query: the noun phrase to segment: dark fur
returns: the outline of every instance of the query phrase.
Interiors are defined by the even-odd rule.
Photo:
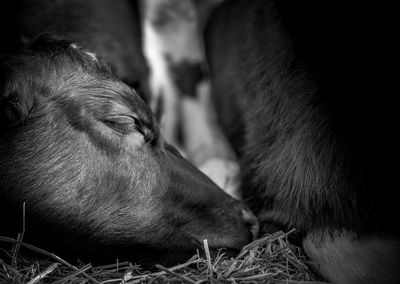
[[[6,0],[0,5],[3,5],[1,13],[3,23],[6,27],[5,32],[4,45],[1,49],[12,49],[15,45],[16,37],[31,39],[42,32],[50,32],[77,43],[94,52],[108,63],[119,78],[132,87],[145,99],[149,99],[149,92],[147,82],[148,68],[141,49],[141,33],[137,1],[121,1],[113,2],[101,0],[91,0],[82,2],[78,0],[66,1],[26,0]]]
[[[242,216],[245,207],[225,194],[206,177],[181,157],[175,149],[164,142],[150,110],[138,94],[119,80],[102,60],[88,55],[85,49],[77,47],[66,41],[44,34],[22,48],[0,58],[0,235],[14,237],[21,231],[22,203],[26,203],[26,231],[23,240],[73,260],[79,258],[96,262],[112,261],[116,258],[140,262],[144,264],[165,263],[184,260],[192,254],[204,238],[208,238],[211,248],[226,247],[237,250],[252,238],[246,218]],[[40,19],[50,19],[53,13],[45,14],[45,6],[34,7],[41,10],[41,17],[35,18],[35,25],[40,26]],[[102,35],[86,31],[73,30],[88,41]],[[30,35],[46,28],[44,24]],[[29,20],[20,25],[27,28]]]
[[[214,99],[221,123],[241,158],[243,173],[242,191],[250,207],[257,212],[267,231],[269,227],[296,228],[305,236],[314,232],[332,233],[335,240],[335,232],[349,232],[361,240],[372,237],[395,239],[393,253],[397,266],[399,261],[398,222],[392,218],[398,212],[395,198],[394,173],[389,157],[395,154],[392,131],[394,121],[390,114],[393,97],[385,88],[386,80],[381,74],[386,68],[380,63],[387,56],[374,35],[381,31],[378,24],[376,7],[369,7],[364,3],[329,3],[317,1],[295,3],[288,1],[248,1],[232,0],[223,4],[214,12],[206,31],[207,52],[213,84]],[[388,264],[386,276],[377,276],[378,281],[399,281],[398,273]],[[374,281],[360,275],[361,281]],[[321,241],[328,236],[317,233]],[[376,259],[374,266],[380,262]]]

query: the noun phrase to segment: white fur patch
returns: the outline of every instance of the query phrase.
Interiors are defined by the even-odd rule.
[[[192,95],[198,99],[184,97],[180,94],[170,70],[169,64],[190,63],[199,63],[204,61],[204,49],[200,31],[199,13],[193,0],[143,0],[140,2],[143,18],[143,51],[150,68],[150,77],[149,81],[152,94],[150,105],[153,111],[156,111],[161,97],[163,102],[160,126],[162,134],[167,142],[179,146],[177,136],[180,119],[184,143],[183,147],[188,159],[197,166],[230,195],[238,199],[240,198],[238,191],[240,166],[235,162],[236,158],[228,142],[216,122],[216,116],[209,98],[210,94],[209,82],[204,82],[198,86],[197,93]]]
[[[155,112],[161,95],[163,98],[162,113],[162,117],[160,123],[161,132],[167,142],[172,143],[176,142],[179,109],[178,92],[169,71],[168,64],[165,57],[164,44],[163,40],[154,28],[151,22],[151,11],[146,11],[143,24],[143,51],[149,65],[150,70],[149,83],[152,95],[150,105],[153,111]],[[145,1],[145,7],[151,7],[151,1]]]
[[[91,57],[92,60],[97,62],[98,60],[96,54],[92,52],[86,51],[84,49],[84,53],[86,54],[90,57]]]
[[[172,75],[170,69],[170,64],[177,64],[181,62],[192,63],[202,62],[204,59],[203,48],[198,27],[197,13],[194,4],[191,0],[143,0],[140,2],[143,13],[143,51],[149,65],[150,73],[149,83],[152,94],[150,105],[153,111],[155,111],[162,95],[162,115],[160,123],[161,132],[168,142],[177,145],[177,129],[179,125],[180,99],[181,95]],[[169,15],[163,19],[163,26],[158,26],[154,24],[160,16],[160,10]]]
[[[71,43],[70,46],[75,49],[79,49],[81,50],[92,59],[92,60],[97,62],[98,60],[98,59],[95,53],[91,52],[90,52],[79,47],[78,44],[74,43]]]

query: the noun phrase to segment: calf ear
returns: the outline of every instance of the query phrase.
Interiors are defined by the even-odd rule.
[[[0,130],[5,130],[22,124],[27,119],[34,104],[34,95],[30,95],[28,83],[24,75],[16,72],[6,62],[0,59]]]

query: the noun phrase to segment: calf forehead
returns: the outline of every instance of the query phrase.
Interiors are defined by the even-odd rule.
[[[37,114],[45,115],[47,117],[56,117],[60,114],[66,114],[75,125],[85,114],[90,114],[93,118],[98,119],[107,115],[129,115],[141,120],[144,125],[153,125],[153,118],[150,110],[137,94],[130,88],[117,79],[106,65],[92,53],[83,49],[76,45],[63,40],[58,40],[48,35],[42,35],[27,45],[19,55],[6,59],[3,66],[9,76],[6,81],[11,92],[18,92],[18,104],[24,104],[24,100],[39,102],[38,106],[46,104],[46,107],[35,108],[31,109]],[[58,111],[53,108],[58,106]]]
[[[99,118],[114,115],[129,115],[141,120],[142,123],[147,124],[153,124],[153,116],[149,108],[139,96],[131,89],[124,84],[118,81],[108,80],[103,81],[99,80],[93,82],[93,85],[78,84],[73,86],[74,87],[62,96],[54,98],[62,106],[67,106],[66,111],[71,112],[77,112],[77,110],[83,110],[88,113],[92,114],[95,118]]]
[[[65,91],[74,91],[69,95],[77,97],[82,91],[86,95],[79,98],[84,103],[92,102],[96,107],[109,105],[115,103],[128,106],[135,110],[140,109],[145,109],[145,105],[134,91],[117,79],[106,64],[91,51],[83,48],[76,44],[54,39],[51,35],[42,35],[27,47],[45,55],[33,57],[36,61],[31,65],[37,65],[41,72],[41,76],[37,77],[36,79],[48,80],[46,82],[55,89],[57,87]],[[25,63],[29,65],[30,58],[25,58]],[[145,110],[143,110],[143,114],[147,114]]]
[[[53,90],[63,89],[74,86],[92,84],[94,79],[101,78],[115,78],[110,69],[106,64],[99,60],[91,53],[65,40],[59,39],[49,34],[43,34],[27,44],[18,55],[13,56],[6,58],[2,63],[3,68],[10,79],[8,83],[14,83],[22,85],[34,85]]]

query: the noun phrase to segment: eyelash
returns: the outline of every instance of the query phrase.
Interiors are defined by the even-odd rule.
[[[115,121],[109,120],[104,120],[103,123],[114,130],[122,134],[127,134],[133,131],[133,130],[137,130],[135,124],[133,123],[120,123]]]
[[[140,124],[140,123],[138,119],[129,116],[129,117],[124,118],[122,117],[118,117],[106,118],[101,121],[108,126],[121,134],[128,134],[134,131],[137,131],[141,133],[140,128],[139,130]]]
[[[126,135],[133,132],[137,132],[141,134],[146,142],[153,141],[157,141],[153,139],[155,137],[153,132],[148,130],[142,122],[142,121],[135,117],[126,115],[122,115],[118,116],[112,116],[106,117],[101,121],[110,128],[122,135]]]

